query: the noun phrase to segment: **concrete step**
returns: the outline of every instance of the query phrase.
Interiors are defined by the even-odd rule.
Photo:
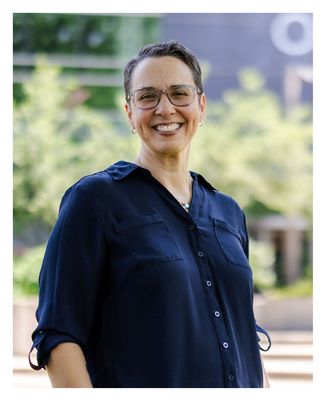
[[[272,348],[267,352],[261,352],[266,371],[271,381],[297,381],[312,382],[313,374],[313,340],[311,331],[271,331],[270,334],[272,342]]]
[[[268,332],[271,338],[273,344],[277,343],[278,344],[282,343],[289,344],[312,344],[313,342],[313,332],[311,331],[278,331],[272,330]]]
[[[16,354],[13,358],[13,369],[15,373],[34,373],[41,374],[42,372],[46,373],[44,369],[40,370],[41,371],[36,371],[31,368],[29,364],[27,356],[17,355]],[[32,361],[35,365],[36,363],[36,359],[35,361],[32,357]]]
[[[297,344],[273,343],[271,349],[267,352],[262,353],[263,358],[267,360],[271,359],[275,359],[280,360],[282,359],[287,360],[313,360],[313,346],[310,344]]]
[[[282,360],[274,359],[275,360],[263,358],[265,368],[267,375],[271,378],[301,379],[312,380],[313,374],[313,365],[312,360],[290,360],[286,359]]]
[[[51,388],[51,384],[48,376],[44,370],[44,373],[40,371],[33,371],[33,369],[31,373],[27,372],[17,372],[15,371],[13,375],[13,387],[16,388]]]
[[[301,387],[302,389],[307,388],[311,388],[313,384],[313,380],[311,379],[292,378],[280,377],[276,377],[268,376],[269,383],[271,388],[283,388],[286,390],[289,388],[295,390]]]

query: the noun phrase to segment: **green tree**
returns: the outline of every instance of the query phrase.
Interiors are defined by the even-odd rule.
[[[32,79],[23,88],[28,97],[23,104],[14,106],[14,209],[15,233],[33,223],[39,223],[51,226],[56,218],[60,200],[65,190],[77,180],[83,176],[105,168],[118,159],[124,158],[131,159],[135,156],[136,141],[132,135],[124,135],[103,115],[82,105],[67,107],[69,96],[77,90],[77,85],[72,82],[65,83],[60,80],[60,73],[59,69],[47,66],[45,59],[40,59]]]
[[[13,17],[13,46],[14,54],[22,53],[32,55],[32,54],[63,55],[80,57],[87,55],[110,57],[116,58],[112,65],[106,61],[104,69],[102,64],[97,69],[96,64],[91,67],[84,68],[83,61],[79,60],[79,66],[65,65],[61,72],[80,74],[81,79],[84,72],[99,75],[104,74],[113,77],[122,73],[123,64],[120,60],[124,58],[128,59],[137,53],[138,49],[148,43],[158,42],[160,35],[160,16],[152,14],[125,14],[121,15],[115,14],[87,14],[41,13],[33,14],[15,13]],[[103,109],[114,109],[116,105],[111,99],[117,94],[119,88],[114,86],[101,86],[92,85],[84,88],[88,94],[87,105],[92,108]],[[13,92],[16,103],[25,101],[25,95],[22,84],[14,81]],[[22,72],[22,64],[14,64],[14,72]],[[34,70],[32,65],[23,65],[23,72]]]
[[[256,70],[243,70],[239,77],[241,85],[239,90],[226,92],[222,102],[209,105],[205,122],[195,137],[192,147],[191,167],[201,172],[220,190],[234,196],[237,200],[248,212],[253,214],[273,212],[289,215],[298,215],[311,216],[312,194],[312,134],[311,111],[307,106],[300,106],[286,116],[277,97],[265,88],[263,77]]]

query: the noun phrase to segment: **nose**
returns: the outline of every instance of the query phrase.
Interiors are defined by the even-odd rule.
[[[156,114],[167,115],[173,114],[176,112],[175,107],[169,100],[166,94],[167,93],[162,93],[161,96],[160,101],[156,108],[155,112]]]

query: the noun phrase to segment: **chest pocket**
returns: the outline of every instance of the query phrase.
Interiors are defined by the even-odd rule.
[[[242,246],[242,240],[238,231],[223,221],[214,218],[214,230],[216,238],[227,261],[230,263],[238,264],[246,267],[250,269],[248,261]]]
[[[134,258],[142,264],[155,263],[168,261],[182,259],[180,252],[167,226],[160,216],[156,214],[152,214],[150,215],[144,215],[135,217],[115,224],[115,228],[121,239]]]

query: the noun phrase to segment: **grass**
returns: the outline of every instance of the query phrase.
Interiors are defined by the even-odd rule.
[[[308,297],[312,297],[313,293],[313,280],[309,277],[307,278],[303,278],[298,280],[292,284],[281,287],[276,287],[264,289],[263,292],[266,296],[279,299],[287,298]]]

